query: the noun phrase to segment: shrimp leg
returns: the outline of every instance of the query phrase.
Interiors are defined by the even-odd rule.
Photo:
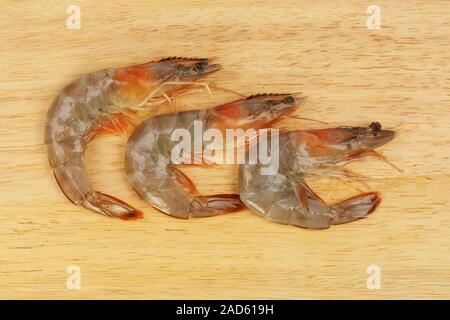
[[[207,91],[210,97],[212,98],[213,96],[208,84],[207,83],[193,82],[181,82],[183,81],[177,82],[171,82],[169,81],[164,83],[155,90],[154,90],[145,98],[143,103],[141,105],[145,105],[147,101],[151,100],[154,96],[156,94],[159,92],[163,92],[162,93],[169,102],[171,101],[169,97],[162,91],[162,88],[166,86],[185,86],[189,85],[191,86],[193,85],[200,86],[204,87]]]
[[[348,163],[354,160],[357,160],[366,157],[372,157],[380,160],[386,163],[394,169],[400,173],[403,173],[403,170],[401,169],[393,163],[382,154],[376,151],[371,149],[372,150],[365,150],[360,152],[356,154],[353,154],[347,157],[345,162]]]

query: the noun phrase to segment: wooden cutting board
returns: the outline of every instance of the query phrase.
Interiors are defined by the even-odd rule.
[[[449,93],[449,1],[376,1],[381,13],[381,29],[367,29],[369,1],[258,1],[246,6],[242,1],[128,1],[121,4],[109,1],[75,1],[81,12],[80,29],[67,29],[68,7],[73,1],[1,1],[0,6],[0,298],[185,298],[189,299],[234,298],[450,298],[449,129],[450,102]],[[283,120],[282,125],[290,129],[355,125],[367,125],[374,120],[398,132],[398,137],[379,151],[404,170],[402,175],[378,160],[366,160],[351,166],[353,170],[372,177],[364,185],[354,181],[344,183],[325,178],[310,184],[329,202],[341,200],[368,188],[382,192],[383,201],[378,210],[367,219],[321,231],[313,231],[271,223],[248,211],[213,218],[182,221],[161,214],[142,201],[127,184],[123,166],[124,136],[102,136],[90,145],[86,159],[95,189],[117,196],[145,211],[145,219],[129,222],[106,218],[68,203],[56,184],[48,164],[43,141],[43,127],[48,106],[62,88],[82,74],[111,66],[124,66],[172,55],[195,57],[215,57],[225,68],[208,79],[211,83],[245,94],[268,92],[301,92],[308,97],[296,115],[326,121],[327,125],[293,119]],[[236,166],[224,166],[216,168],[186,168],[186,172],[205,194],[237,191]],[[208,107],[236,98],[231,94],[214,89],[214,102],[200,90],[155,113]],[[372,270],[380,270],[380,289],[368,289],[367,282]],[[67,284],[76,274],[77,266],[81,274],[79,290]]]

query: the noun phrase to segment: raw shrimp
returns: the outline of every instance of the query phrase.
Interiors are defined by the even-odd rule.
[[[243,206],[238,194],[224,194],[208,196],[203,196],[199,193],[191,180],[175,167],[171,154],[179,141],[172,141],[171,136],[175,129],[183,128],[189,131],[192,142],[195,136],[194,127],[194,122],[200,122],[205,130],[214,128],[222,132],[226,129],[255,129],[267,127],[281,117],[295,110],[297,102],[295,95],[285,94],[264,94],[241,99],[206,110],[197,110],[157,116],[144,121],[127,142],[125,161],[125,169],[130,183],[137,193],[150,204],[164,213],[177,218],[202,217],[207,217],[240,210]],[[206,143],[202,141],[204,148]]]
[[[175,57],[124,68],[115,69],[111,68],[87,74],[76,80],[62,90],[56,98],[48,111],[45,129],[45,142],[47,146],[49,161],[59,186],[69,200],[75,204],[105,215],[117,217],[123,219],[134,219],[142,217],[142,212],[118,199],[93,190],[87,174],[83,158],[87,145],[99,131],[106,130],[121,131],[128,125],[130,115],[150,105],[162,96],[167,98],[196,80],[219,69],[221,65],[215,64],[210,64],[207,59],[192,59]]]
[[[382,156],[373,150],[392,140],[395,132],[388,130],[382,130],[380,123],[374,122],[368,127],[342,127],[318,130],[294,131],[284,133],[279,135],[279,151],[283,155],[280,159],[279,171],[272,175],[261,175],[260,164],[246,164],[240,165],[239,172],[240,198],[245,204],[258,214],[270,220],[284,224],[290,224],[304,228],[321,229],[328,228],[332,225],[351,222],[365,217],[374,211],[380,203],[381,199],[379,192],[371,192],[361,194],[336,204],[328,205],[306,184],[305,178],[312,175],[345,175],[349,172],[342,167],[347,163],[368,156]],[[266,139],[274,139],[273,135]]]

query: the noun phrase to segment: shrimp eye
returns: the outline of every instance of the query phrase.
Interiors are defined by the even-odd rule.
[[[202,73],[206,68],[208,64],[208,62],[204,61],[200,62],[199,62],[194,65],[193,70],[194,72],[198,73]]]
[[[290,96],[287,96],[289,97],[285,97],[283,100],[283,103],[288,104],[293,104],[295,101],[294,97]]]
[[[382,126],[379,122],[372,122],[369,126],[369,127],[372,131],[376,132],[381,130]]]

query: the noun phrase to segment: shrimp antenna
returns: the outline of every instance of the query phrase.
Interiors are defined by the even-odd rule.
[[[336,181],[340,179],[338,178],[334,179],[332,179],[332,183],[331,187],[327,193],[326,193],[325,197],[327,197],[332,194],[332,193],[334,190],[336,185]],[[333,178],[335,177],[330,177]]]
[[[291,117],[295,119],[302,120],[310,121],[323,124],[329,124],[329,122],[327,122],[311,118],[303,117],[297,116],[299,115],[292,115]],[[302,94],[302,92],[296,92],[298,93],[293,93],[292,95],[297,101],[297,103],[305,101],[307,97]]]
[[[357,182],[364,186],[367,190],[371,190],[370,186],[369,186],[365,180],[374,180],[376,179],[357,173],[345,168],[340,168],[342,169],[338,170],[342,173],[335,176],[335,177],[339,179],[343,180],[342,177],[344,177]]]
[[[353,188],[359,192],[361,193],[365,193],[366,192],[371,191],[371,189],[367,184],[357,180],[356,181],[366,187],[369,190],[364,190],[352,184],[347,182],[346,180],[340,177],[335,177],[336,179],[337,180],[344,184],[349,186]]]
[[[232,93],[238,96],[242,97],[246,97],[245,95],[233,90],[222,87],[217,85],[218,84],[210,83],[210,87],[214,89],[220,90],[220,91]]]
[[[397,171],[402,174],[404,173],[403,170],[394,164],[382,154],[374,150],[373,151],[372,155],[377,158],[387,163],[388,164]]]
[[[330,124],[327,122],[311,118],[301,117],[297,115],[292,115],[288,117],[291,118],[299,120],[303,120],[310,121],[323,124]]]

